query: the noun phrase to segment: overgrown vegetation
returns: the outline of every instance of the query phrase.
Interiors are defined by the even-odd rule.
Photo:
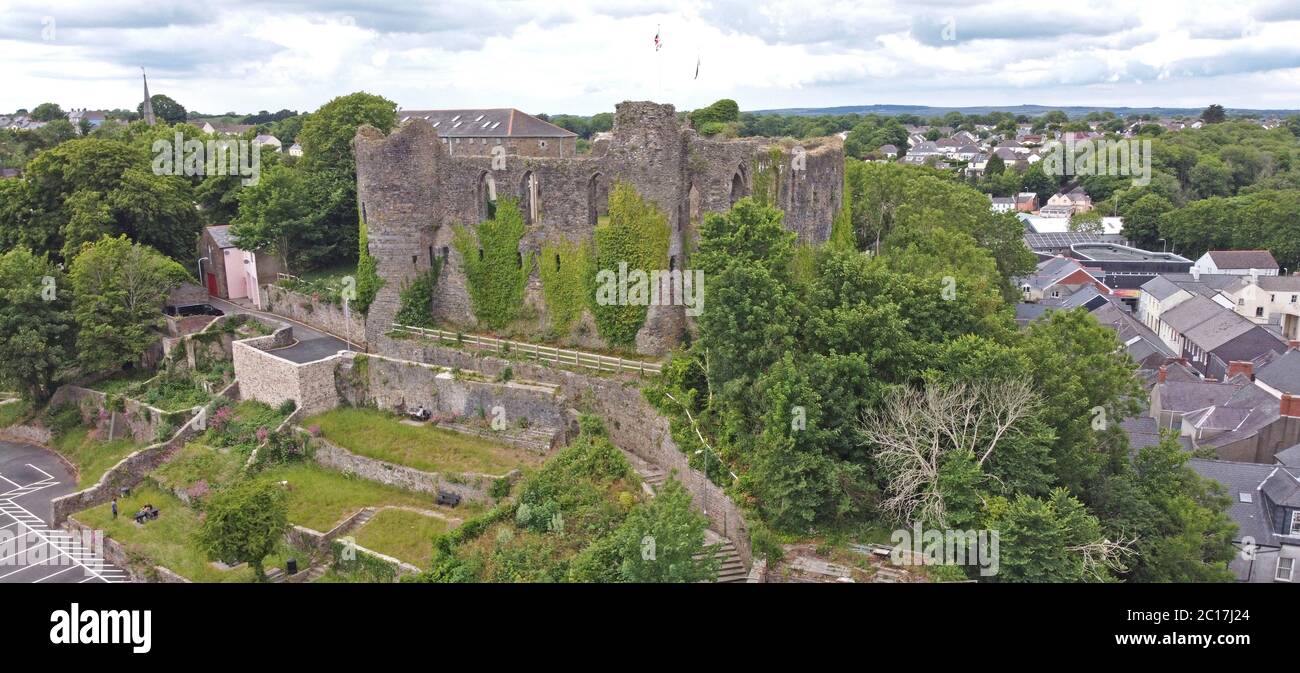
[[[504,504],[435,539],[431,567],[413,581],[440,582],[533,582],[600,581],[604,582],[701,581],[716,576],[717,563],[709,553],[697,560],[693,557],[709,550],[704,543],[705,519],[692,508],[689,495],[674,482],[648,503],[641,493],[637,476],[621,453],[609,441],[598,421],[584,417],[580,436],[521,484],[516,502]]]
[[[652,270],[667,270],[670,229],[667,218],[650,202],[642,198],[630,184],[620,182],[614,185],[610,193],[608,218],[599,223],[593,233],[594,249],[592,255],[588,301],[601,337],[611,344],[622,346],[633,345],[648,313],[650,285],[648,275]],[[646,281],[639,283],[631,275],[636,272],[647,275]]]
[[[545,302],[550,321],[551,336],[558,338],[566,335],[588,306],[586,295],[589,281],[590,247],[586,241],[576,242],[562,240],[543,244],[539,261],[539,270]]]
[[[474,314],[480,324],[492,330],[502,329],[518,317],[523,306],[524,290],[532,263],[532,254],[520,252],[519,244],[527,228],[517,202],[508,198],[502,198],[497,205],[494,217],[482,222],[473,230],[460,225],[454,228],[453,243],[462,257]]]
[[[396,322],[403,325],[425,327],[433,327],[433,321],[431,311],[437,281],[441,271],[442,263],[441,258],[434,258],[431,268],[405,284],[399,293],[400,306],[395,318]]]
[[[699,318],[700,338],[673,357],[649,399],[672,418],[673,436],[692,464],[757,511],[764,539],[754,541],[759,552],[773,553],[773,534],[795,536],[862,526],[1001,529],[1004,543],[1002,581],[1225,580],[1232,525],[1210,488],[1188,468],[1176,441],[1146,448],[1132,462],[1120,421],[1140,412],[1141,387],[1115,335],[1083,310],[1055,312],[1017,332],[1007,296],[1008,278],[1033,263],[1020,239],[1020,224],[989,214],[986,197],[927,169],[850,163],[850,206],[858,245],[823,247],[808,261],[795,262],[794,235],[784,229],[780,212],[745,198],[729,212],[705,217],[695,264],[705,271],[711,308]],[[1013,530],[1023,546],[1039,545],[1023,557],[1010,550],[1007,533]]]

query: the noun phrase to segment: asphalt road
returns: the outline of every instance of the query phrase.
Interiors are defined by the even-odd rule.
[[[50,451],[36,446],[0,441],[0,583],[37,583],[124,582],[129,580],[122,570],[103,561],[101,548],[93,536],[84,539],[51,527],[52,500],[76,490],[75,478],[63,461]]]
[[[348,344],[341,339],[278,315],[265,312],[214,297],[210,297],[210,303],[228,314],[239,313],[252,315],[267,322],[292,325],[294,337],[299,341],[293,347],[268,351],[298,364],[317,361],[336,354],[339,350],[350,350]]]

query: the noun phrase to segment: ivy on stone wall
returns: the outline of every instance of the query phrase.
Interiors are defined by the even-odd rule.
[[[423,327],[433,327],[433,322],[431,310],[434,292],[442,266],[442,259],[435,257],[429,270],[412,280],[407,282],[399,293],[400,305],[395,321],[403,325]]]
[[[494,217],[479,224],[476,234],[464,226],[455,226],[453,233],[453,244],[461,254],[474,314],[480,324],[491,329],[501,329],[517,318],[523,306],[524,291],[532,264],[532,254],[519,251],[519,244],[526,230],[522,215],[515,200],[504,198],[498,202]]]
[[[352,304],[353,308],[363,314],[367,312],[379,289],[383,286],[384,282],[378,275],[376,260],[368,253],[368,241],[367,226],[364,217],[359,217],[359,254],[356,275],[356,299]]]
[[[776,146],[769,148],[766,158],[755,158],[752,162],[751,170],[752,180],[752,197],[760,204],[769,206],[778,207],[779,177],[786,158],[781,148]]]
[[[852,219],[852,212],[851,191],[848,184],[848,175],[846,170],[842,195],[842,202],[840,210],[835,214],[827,247],[838,250],[849,251],[857,251],[856,235],[853,228]]]
[[[589,244],[585,241],[577,243],[565,240],[543,244],[539,261],[539,268],[545,302],[550,319],[552,335],[558,337],[567,334],[572,326],[580,317],[587,304],[585,293],[590,266]]]
[[[608,219],[599,223],[594,232],[595,252],[589,275],[590,280],[588,298],[601,337],[613,345],[634,345],[637,332],[643,327],[648,310],[649,290],[648,278],[641,289],[633,274],[638,271],[648,274],[654,270],[667,270],[670,227],[666,217],[651,203],[643,199],[630,184],[615,183],[610,195]],[[610,276],[601,272],[613,274],[617,291],[611,302],[608,293]],[[638,301],[637,290],[644,289],[644,301]]]

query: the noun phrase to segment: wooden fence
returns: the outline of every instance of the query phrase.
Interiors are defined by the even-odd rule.
[[[493,351],[500,355],[515,353],[538,361],[592,368],[598,371],[633,372],[640,374],[661,374],[661,363],[598,354],[470,334],[461,334],[438,329],[410,326],[393,323],[393,331],[418,335],[483,350]]]

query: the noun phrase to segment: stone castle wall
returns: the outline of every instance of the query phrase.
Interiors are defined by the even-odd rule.
[[[398,296],[405,282],[430,268],[434,257],[445,259],[431,309],[436,320],[473,329],[475,325],[465,281],[463,261],[452,243],[454,225],[473,227],[487,217],[488,194],[516,199],[530,221],[520,252],[537,253],[544,242],[590,240],[614,182],[627,182],[666,216],[672,232],[668,251],[676,268],[686,268],[685,250],[694,230],[692,224],[702,213],[726,211],[735,200],[752,194],[754,177],[760,163],[780,164],[776,203],[786,210],[786,225],[808,243],[824,243],[842,199],[843,153],[837,137],[808,143],[797,170],[792,169],[796,145],[757,139],[726,140],[704,139],[678,121],[674,107],[644,101],[618,104],[611,138],[595,144],[590,155],[571,157],[535,157],[509,153],[497,157],[456,155],[424,119],[412,119],[387,136],[368,126],[359,130],[356,139],[359,202],[368,235],[368,248],[385,283],[370,308],[367,321],[369,343],[387,331],[399,306]],[[662,353],[679,343],[687,325],[681,306],[652,307],[636,346],[641,353]],[[544,311],[537,268],[534,262],[525,302]]]

